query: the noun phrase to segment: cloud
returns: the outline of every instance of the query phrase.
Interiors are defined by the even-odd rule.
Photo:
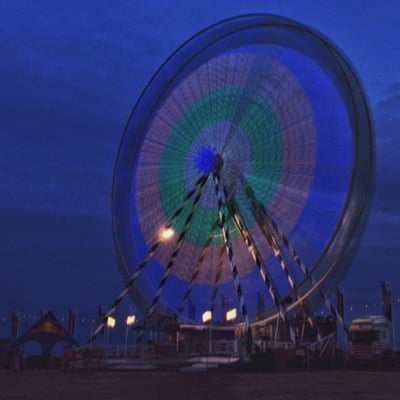
[[[349,302],[363,302],[380,301],[380,280],[386,280],[390,282],[396,291],[400,290],[398,279],[398,270],[396,266],[400,257],[400,249],[398,243],[400,235],[400,161],[399,157],[400,151],[400,117],[399,113],[400,101],[400,83],[395,83],[388,86],[378,100],[372,110],[375,129],[376,166],[375,171],[375,191],[368,223],[357,253],[351,267],[344,280],[344,284],[348,289]]]
[[[380,210],[385,212],[400,213],[400,162],[399,158],[400,150],[400,83],[395,83],[387,88],[384,95],[377,103],[373,110],[373,114],[375,127],[376,147],[376,189],[374,205]]]
[[[391,96],[393,95],[396,97],[398,97],[400,93],[400,82],[398,82],[390,85],[386,88],[385,92],[387,96]],[[397,109],[397,112],[399,112],[399,109]]]
[[[400,84],[390,86],[387,90],[387,97],[379,101],[376,107],[376,112],[378,113],[378,117],[386,116],[391,119],[400,117]]]

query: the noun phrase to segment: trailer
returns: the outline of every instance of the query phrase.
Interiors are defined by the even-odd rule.
[[[352,320],[349,329],[349,350],[351,363],[359,365],[368,365],[385,366],[389,364],[393,357],[393,351],[389,333],[389,323],[386,316],[376,315],[362,317]]]

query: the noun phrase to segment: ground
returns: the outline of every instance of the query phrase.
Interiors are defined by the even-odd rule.
[[[350,370],[261,373],[227,372],[211,372],[143,371],[139,372],[129,371],[122,372],[80,371],[65,373],[59,370],[25,370],[20,372],[0,370],[0,399],[27,400],[50,400],[106,399],[110,400],[133,399],[137,400],[174,399],[194,400],[223,399],[236,400],[249,399],[254,400],[263,399],[274,400],[299,399],[328,400],[332,399],[349,400],[359,399],[366,400],[398,400],[400,391],[400,371],[358,371]]]

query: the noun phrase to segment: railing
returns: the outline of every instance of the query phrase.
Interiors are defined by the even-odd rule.
[[[295,347],[294,343],[290,341],[274,341],[268,340],[256,339],[255,338],[254,343],[257,347],[259,352],[266,352],[271,349],[283,349],[287,350],[294,349]]]
[[[224,357],[236,357],[238,352],[236,340],[215,340],[213,341],[193,341],[174,343],[165,343],[161,344],[152,342],[141,344],[128,345],[126,348],[123,344],[109,345],[104,347],[94,348],[92,349],[99,357],[114,358],[122,358],[126,356],[130,358],[152,359],[153,358],[171,357],[200,356],[212,354],[212,355]]]
[[[210,354],[222,356],[232,356],[237,355],[237,344],[236,340],[216,340],[211,342],[203,341],[185,342],[179,343],[177,351],[178,355],[199,355]]]

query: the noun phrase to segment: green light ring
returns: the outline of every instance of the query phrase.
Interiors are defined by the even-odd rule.
[[[200,98],[189,107],[181,116],[169,135],[165,145],[160,164],[158,182],[161,207],[168,221],[174,212],[182,203],[187,191],[193,189],[185,184],[185,172],[184,168],[186,157],[193,155],[188,151],[191,144],[205,127],[223,121],[232,121],[235,117],[235,111],[243,95],[243,89],[236,87],[227,87],[209,92]],[[283,156],[283,143],[279,123],[270,105],[259,95],[252,93],[248,107],[241,117],[239,125],[246,135],[251,151],[250,169],[246,178],[254,188],[256,196],[266,205],[271,199],[278,184]],[[185,239],[195,245],[203,245],[208,237],[210,229],[218,215],[216,204],[211,204],[207,207],[199,207]],[[176,221],[174,228],[177,232],[181,232],[187,213],[183,213]],[[248,224],[252,225],[254,220],[248,208],[243,205],[243,211]],[[234,149],[230,149],[229,153],[223,156],[235,159]],[[215,104],[222,105],[216,109]],[[181,140],[183,134],[186,140]],[[189,181],[194,182],[195,178]]]

